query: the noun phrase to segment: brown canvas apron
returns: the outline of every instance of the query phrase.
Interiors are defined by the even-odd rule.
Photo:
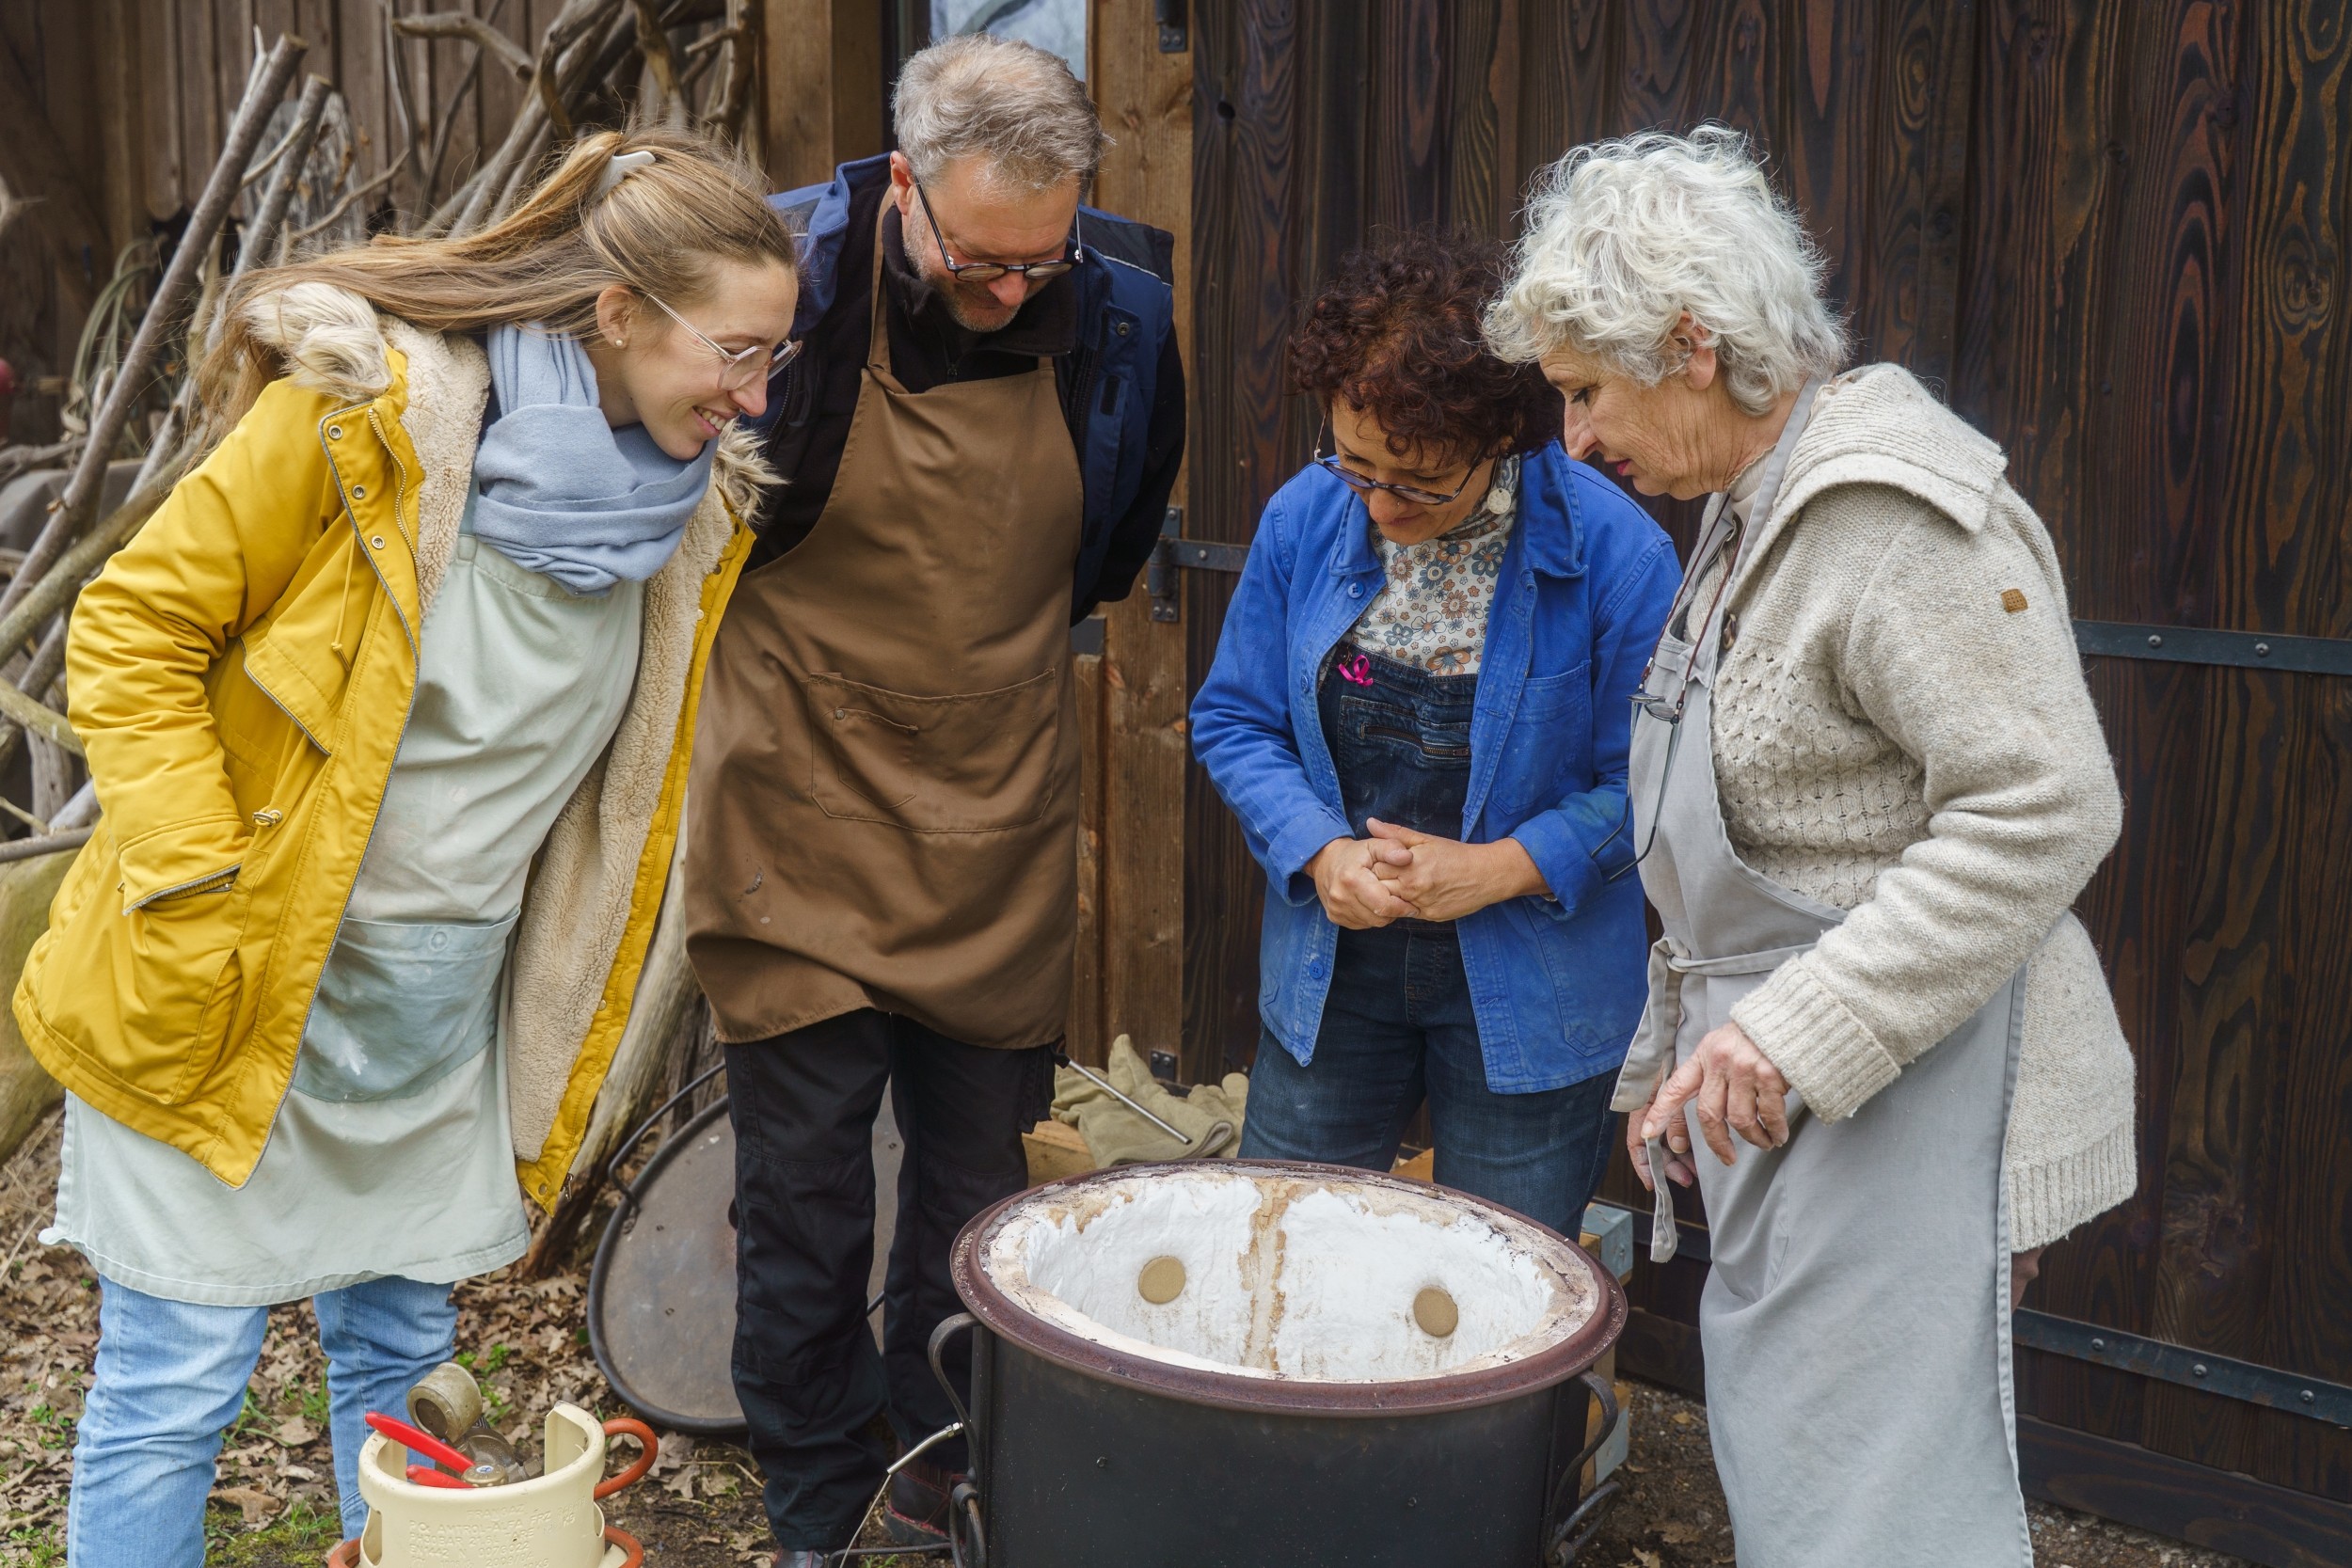
[[[1003,1049],[1041,1045],[1063,1036],[1075,936],[1079,751],[1067,615],[1083,517],[1083,484],[1047,358],[1028,373],[908,391],[892,372],[878,235],[867,362],[836,479],[816,527],[788,555],[741,578],[714,645],[692,767],[687,884],[690,953],[725,1041],[756,1040],[866,1006],[903,1015],[962,1042]]]

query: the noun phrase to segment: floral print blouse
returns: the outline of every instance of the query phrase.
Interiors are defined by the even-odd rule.
[[[1475,674],[1480,667],[1488,616],[1515,512],[1519,460],[1515,456],[1500,460],[1485,502],[1448,532],[1416,545],[1396,545],[1372,525],[1372,542],[1385,567],[1386,582],[1354,627],[1348,641],[1359,649],[1411,668],[1441,675]]]

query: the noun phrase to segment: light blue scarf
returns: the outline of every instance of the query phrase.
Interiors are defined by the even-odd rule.
[[[707,489],[717,441],[707,442],[698,456],[684,463],[662,452],[640,423],[612,429],[599,408],[595,369],[576,340],[510,324],[492,330],[486,351],[499,417],[483,433],[474,462],[474,533],[522,567],[544,574],[576,594],[602,594],[621,580],[647,579],[670,560]]]

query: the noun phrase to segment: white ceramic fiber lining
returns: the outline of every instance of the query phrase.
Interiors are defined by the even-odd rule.
[[[983,1265],[997,1287],[1023,1308],[1119,1353],[1228,1373],[1337,1382],[1409,1380],[1506,1363],[1557,1342],[1584,1324],[1597,1303],[1588,1275],[1560,1255],[1566,1244],[1534,1227],[1493,1216],[1432,1189],[1342,1179],[1308,1180],[1198,1167],[1147,1172],[1039,1197],[1017,1209],[993,1238]],[[1158,1256],[1177,1257],[1186,1272],[1184,1291],[1165,1306],[1146,1302],[1136,1287],[1141,1269]],[[1440,1339],[1422,1331],[1412,1316],[1416,1294],[1431,1286],[1448,1292],[1460,1311],[1455,1332]]]

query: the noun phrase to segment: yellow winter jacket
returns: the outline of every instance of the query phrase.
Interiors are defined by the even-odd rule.
[[[417,678],[417,636],[455,546],[488,383],[478,346],[378,316],[358,296],[313,282],[259,301],[247,317],[292,367],[81,595],[67,645],[72,723],[85,745],[103,819],[63,882],[13,998],[30,1049],[66,1087],[115,1120],[189,1153],[225,1181],[241,1186],[262,1157],[400,744]],[[523,1189],[548,1206],[561,1188],[626,1022],[672,862],[698,696],[711,638],[750,542],[742,523],[764,473],[749,435],[730,430],[678,552],[646,585],[638,680],[613,741],[559,816],[534,864],[506,975],[509,1109]]]

